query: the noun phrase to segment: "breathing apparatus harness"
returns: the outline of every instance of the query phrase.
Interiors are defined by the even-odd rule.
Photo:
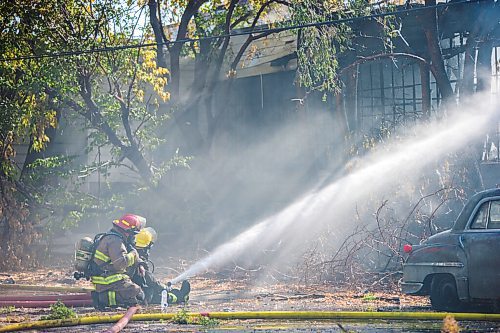
[[[115,230],[111,229],[109,232],[97,234],[90,245],[88,244],[87,237],[79,241],[75,253],[76,262],[74,267],[78,270],[72,276],[77,280],[84,278],[89,281],[92,276],[101,275],[108,272],[102,268],[106,265],[110,262],[105,262],[101,264],[97,264],[94,260],[97,248],[101,240],[106,236],[112,236],[119,237],[129,253],[134,248],[133,243],[129,240],[134,236],[132,235],[127,238]]]

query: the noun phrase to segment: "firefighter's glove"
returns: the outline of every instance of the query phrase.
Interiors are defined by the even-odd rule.
[[[146,272],[147,268],[147,264],[145,262],[141,261],[140,260],[138,267],[138,273],[141,277],[145,277]]]
[[[140,260],[138,253],[135,249],[133,249],[129,251],[126,256],[128,263],[128,267],[130,267],[139,262]]]
[[[135,248],[133,249],[128,253],[133,253],[135,260],[135,262],[139,262],[140,261],[140,257],[137,250]]]

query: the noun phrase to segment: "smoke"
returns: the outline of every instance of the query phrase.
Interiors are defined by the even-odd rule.
[[[213,247],[214,242],[223,242],[243,230],[255,221],[281,209],[287,205],[307,188],[311,188],[316,178],[311,176],[323,167],[327,147],[329,143],[342,141],[328,112],[322,112],[309,115],[305,118],[290,116],[287,120],[265,127],[260,123],[253,127],[240,124],[224,136],[218,137],[208,157],[197,158],[192,162],[191,169],[180,177],[175,177],[173,185],[179,184],[177,193],[178,197],[185,195],[190,203],[185,207],[192,210],[206,203],[207,207],[199,207],[200,215],[190,214],[177,229],[185,235],[187,230],[192,230],[189,244],[196,244],[202,248]],[[162,208],[164,214],[170,214],[176,210],[165,207],[170,203],[162,197],[162,202],[155,206]],[[171,233],[176,226],[173,218],[167,218]],[[183,247],[181,255],[185,257],[190,248]],[[170,242],[167,246],[170,252],[173,246]],[[318,139],[318,131],[324,134]],[[163,231],[159,230],[162,238]],[[340,165],[341,160],[336,159]]]
[[[479,96],[465,106],[461,105],[460,110],[448,110],[448,116],[443,119],[417,125],[393,136],[393,141],[380,146],[377,150],[357,160],[346,174],[314,188],[301,195],[293,202],[275,214],[261,220],[229,241],[217,247],[207,256],[195,263],[184,272],[171,281],[175,283],[210,269],[216,269],[244,255],[256,261],[263,260],[266,254],[261,250],[281,244],[273,260],[283,261],[290,257],[289,253],[297,250],[305,241],[313,239],[326,230],[333,230],[338,239],[352,228],[354,222],[352,218],[358,206],[362,206],[371,198],[381,198],[388,192],[406,182],[416,182],[420,172],[444,156],[461,150],[482,137],[496,113],[497,103],[489,103],[487,98]]]

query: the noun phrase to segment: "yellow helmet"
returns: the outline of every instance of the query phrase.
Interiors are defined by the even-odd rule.
[[[157,234],[155,230],[150,227],[148,227],[141,230],[140,231],[140,232],[135,235],[135,246],[138,248],[146,248],[150,246],[155,242],[157,238]]]

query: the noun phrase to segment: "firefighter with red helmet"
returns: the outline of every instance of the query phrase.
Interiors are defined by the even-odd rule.
[[[113,227],[109,232],[102,234],[96,236],[96,248],[95,253],[91,262],[91,275],[90,279],[95,286],[95,290],[92,294],[94,305],[99,308],[107,307],[128,306],[144,302],[144,294],[140,286],[131,281],[130,277],[136,274],[144,275],[144,268],[141,264],[141,260],[136,249],[133,247],[134,241],[134,237],[146,224],[146,219],[141,216],[133,214],[125,214],[120,218],[113,221]]]

